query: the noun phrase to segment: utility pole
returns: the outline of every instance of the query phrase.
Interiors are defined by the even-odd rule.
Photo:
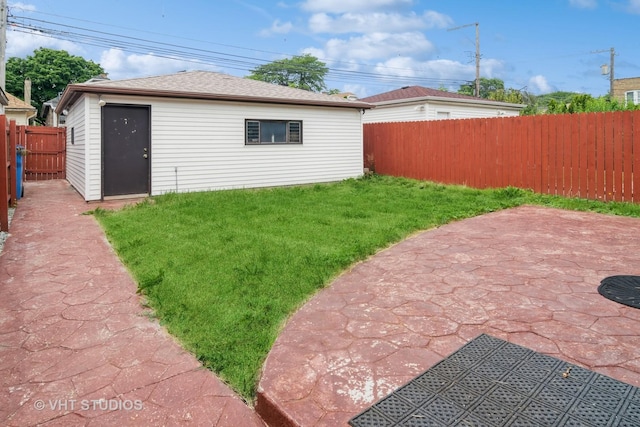
[[[6,42],[7,20],[7,0],[0,0],[0,86],[3,91],[6,89]]]
[[[448,29],[448,31],[451,31],[472,26],[475,25],[476,32],[475,39],[476,50],[475,57],[476,78],[475,79],[475,96],[480,98],[480,55],[479,32],[479,21],[471,24],[467,24],[460,26]]]
[[[610,84],[610,98],[613,99],[614,93],[614,64],[615,50],[612,46],[610,49],[610,70],[609,74]]]
[[[614,63],[615,51],[614,47],[610,47],[612,48],[608,49],[593,51],[590,53],[599,53],[610,52],[610,61],[609,65],[605,64],[601,66],[601,75],[609,75],[610,86],[609,93],[611,99],[613,99],[614,93]]]

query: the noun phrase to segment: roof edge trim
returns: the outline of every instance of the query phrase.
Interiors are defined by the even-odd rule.
[[[376,108],[373,104],[355,101],[338,101],[334,102],[328,101],[307,100],[282,98],[260,97],[255,97],[239,95],[212,94],[150,89],[146,90],[133,88],[122,88],[83,84],[73,84],[67,86],[56,108],[56,112],[61,112],[70,104],[76,101],[81,95],[85,93],[105,95],[125,95],[172,98],[206,100],[235,101],[258,103],[268,103],[294,105],[322,106],[348,108],[363,109],[367,109]]]
[[[428,101],[442,102],[465,103],[507,108],[520,109],[525,108],[527,104],[517,104],[498,101],[489,100],[481,98],[477,99],[458,98],[434,96],[423,96],[425,97],[406,98],[388,101],[381,101],[372,104],[380,107],[389,105],[417,103]]]

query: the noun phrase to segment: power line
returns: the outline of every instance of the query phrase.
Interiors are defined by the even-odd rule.
[[[221,43],[216,42],[199,40],[185,37],[149,31],[144,31],[139,29],[109,24],[102,23],[95,21],[64,16],[56,14],[37,11],[33,11],[28,8],[21,7],[20,5],[12,5],[10,9],[15,9],[23,11],[57,18],[61,18],[65,20],[75,21],[117,29],[130,31],[152,35],[166,37],[170,37],[173,39],[179,39],[192,42],[203,43],[220,46],[249,51],[278,55],[287,55],[280,52],[276,52],[257,49]],[[18,17],[25,19],[34,19],[29,17]]]
[[[68,25],[30,17],[11,15],[9,22],[13,31],[44,36],[92,46],[107,48],[114,48],[131,53],[144,54],[151,54],[157,57],[162,58],[206,65],[223,66],[227,68],[242,71],[249,71],[270,61],[250,56],[232,54],[218,51],[196,48],[188,46],[162,42],[80,27],[75,25]],[[427,85],[460,84],[466,83],[468,80],[435,78],[423,76],[406,76],[373,72],[347,70],[338,68],[329,67],[327,78],[336,79],[341,82],[348,81],[362,83],[363,80],[389,84],[420,83]],[[416,70],[404,68],[384,67],[387,69],[415,73]],[[369,64],[355,64],[366,67],[374,67]],[[341,63],[341,61],[328,60],[328,62]],[[225,45],[229,47],[240,48],[236,46]],[[266,52],[253,49],[253,51]],[[277,55],[290,56],[284,54]]]
[[[99,47],[112,47],[137,53],[142,49],[159,51],[165,54],[177,55],[191,59],[201,59],[227,61],[235,60],[249,65],[255,65],[259,60],[255,58],[195,48],[179,45],[154,41],[133,37],[110,33],[34,19],[29,19],[32,21],[57,26],[64,29],[49,28],[37,25],[23,24],[13,20],[9,21],[12,26],[22,29],[26,33],[31,32],[45,34],[54,38],[77,42]]]
[[[94,21],[75,18],[55,14],[33,11],[16,6],[11,7],[21,10],[64,19],[68,20],[82,22],[107,27],[126,30],[141,33],[165,37],[169,37],[173,39],[180,39],[200,43],[208,44],[261,53],[264,53],[281,57],[291,57],[294,55],[287,53],[270,51],[208,41],[199,40],[156,32],[144,31],[128,27],[106,24]],[[414,71],[413,69],[384,66],[384,68],[391,70],[406,71]],[[365,63],[353,62],[352,60],[351,64],[367,67],[374,67],[373,65]],[[51,21],[39,20],[42,22],[54,25],[66,26],[66,25]],[[327,58],[326,61],[337,64],[343,63],[343,61]],[[23,16],[15,16],[16,18],[28,20],[36,20],[34,18]],[[128,36],[122,36],[121,34],[107,33],[102,34],[111,34],[118,37],[128,38]],[[89,31],[96,31],[86,28],[82,28],[82,30]],[[445,81],[454,79],[437,79]],[[157,43],[154,41],[145,40],[152,43]],[[133,38],[139,40],[144,40],[146,39]],[[77,29],[82,27],[73,27]],[[270,61],[261,61],[265,63]],[[179,46],[183,48],[186,46]]]

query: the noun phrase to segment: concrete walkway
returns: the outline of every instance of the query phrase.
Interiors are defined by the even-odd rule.
[[[88,204],[64,181],[25,183],[25,197],[20,201],[11,225],[10,234],[0,258],[0,425],[7,426],[132,426],[196,425],[231,426],[264,426],[257,414],[191,355],[183,350],[143,308],[134,282],[106,241],[94,217],[81,214],[100,205]]]
[[[621,274],[640,275],[640,219],[525,206],[468,219],[420,233],[376,255],[345,273],[312,299],[290,319],[269,354],[259,386],[257,410],[268,423],[279,426],[345,426],[349,419],[435,364],[481,333],[485,333],[599,372],[640,387],[640,311],[605,299],[597,291],[600,281],[607,276]]]

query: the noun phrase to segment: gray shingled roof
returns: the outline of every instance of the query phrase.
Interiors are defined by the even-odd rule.
[[[360,101],[353,101],[329,95],[267,83],[220,73],[204,71],[191,71],[167,75],[120,80],[102,80],[80,84],[72,84],[67,87],[57,108],[58,110],[63,109],[84,93],[153,96],[171,97],[195,99],[226,100],[288,104],[327,106],[354,108],[373,108],[370,104]]]

